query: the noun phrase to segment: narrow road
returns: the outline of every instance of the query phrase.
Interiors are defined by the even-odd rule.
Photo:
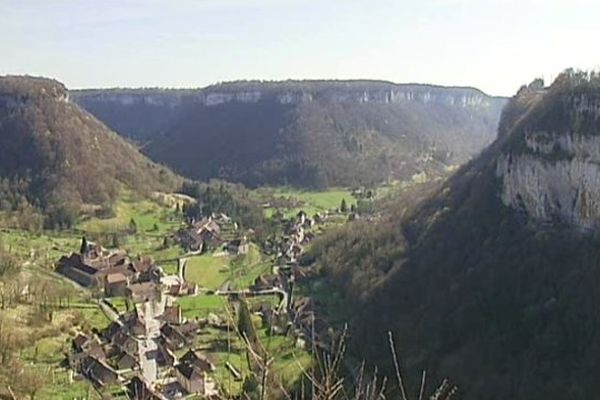
[[[185,272],[187,265],[188,258],[182,258],[184,257],[177,259],[178,263],[178,267],[177,272],[178,276],[181,280],[183,283],[185,280]]]

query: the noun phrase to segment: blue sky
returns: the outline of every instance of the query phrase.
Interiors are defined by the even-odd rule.
[[[595,68],[600,65],[596,44],[600,35],[600,2],[593,0],[396,0],[163,0],[0,0],[0,74],[30,74],[56,78],[71,88],[98,87],[199,87],[220,81],[242,79],[362,78],[455,85],[475,86],[491,94],[511,95],[523,84],[540,75],[549,80],[566,67]]]

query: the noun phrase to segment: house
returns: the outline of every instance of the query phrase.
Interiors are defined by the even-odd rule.
[[[84,360],[88,357],[92,357],[103,361],[107,357],[102,346],[95,338],[82,334],[78,334],[72,341],[72,346],[73,352],[69,355],[67,360],[70,368],[76,371],[81,371],[81,367]]]
[[[73,253],[69,256],[62,256],[57,263],[57,272],[85,287],[94,287],[99,285],[100,279],[98,274],[99,270],[86,263],[81,255]]]
[[[206,396],[208,395],[207,391],[214,388],[214,383],[209,378],[207,374],[198,370],[192,366],[183,363],[177,365],[175,368],[175,375],[177,380],[180,384],[188,393]]]
[[[204,218],[201,220],[193,223],[186,229],[180,230],[178,234],[179,242],[186,251],[191,252],[201,252],[206,250],[207,246],[218,240],[221,229],[218,223],[211,218]]]
[[[160,328],[161,336],[163,340],[166,347],[172,351],[175,351],[183,348],[187,344],[187,340],[185,335],[179,331],[176,327],[168,323],[166,323]]]
[[[213,213],[211,217],[213,221],[220,225],[224,225],[231,224],[232,222],[231,218],[225,214],[223,213]]]
[[[152,281],[156,280],[157,276],[156,266],[153,259],[150,257],[139,257],[131,263],[131,268],[135,274],[135,279],[139,281]]]
[[[181,357],[180,362],[181,363],[189,364],[193,366],[203,372],[215,372],[215,367],[213,363],[209,361],[207,357],[202,354],[199,350],[190,350]]]
[[[125,252],[119,251],[111,253],[99,246],[84,243],[81,248],[85,247],[83,254],[73,253],[69,256],[62,256],[57,263],[57,272],[85,287],[100,287],[106,289],[106,277],[111,274],[121,273],[127,277],[131,277],[135,274]]]
[[[198,290],[198,285],[186,281],[181,277],[177,275],[168,275],[160,277],[160,283],[166,288],[166,292],[170,295],[175,296],[184,296],[193,295],[197,294]]]
[[[296,216],[296,220],[297,222],[300,226],[304,224],[308,216],[307,215],[304,211],[299,211]]]
[[[255,280],[253,284],[250,288],[251,290],[256,291],[268,290],[273,288],[282,286],[282,282],[281,278],[279,274],[265,275],[264,274],[258,276]]]
[[[122,330],[120,331],[113,337],[111,342],[122,352],[127,353],[131,355],[134,355],[138,353],[138,342],[126,332]]]
[[[81,364],[81,374],[98,386],[103,387],[118,382],[119,377],[116,371],[103,361],[87,355],[83,360]]]
[[[307,217],[302,225],[303,228],[308,229],[314,227],[316,223],[314,219],[308,218]]]
[[[312,219],[313,220],[315,224],[320,224],[324,223],[325,219],[325,217],[320,213],[315,213]]]
[[[216,383],[208,374],[214,372],[215,368],[213,364],[197,350],[190,350],[180,359],[180,363],[175,367],[175,376],[182,387],[190,394],[198,394],[204,396],[210,396],[217,393]]]
[[[127,353],[121,353],[117,359],[116,361],[116,365],[119,371],[120,370],[129,370],[138,367],[138,362],[136,358],[135,358],[131,355]]]
[[[165,306],[163,314],[158,318],[167,323],[175,325],[179,325],[183,323],[182,311],[179,304],[175,304],[170,306]]]
[[[226,246],[226,249],[229,254],[234,255],[238,255],[247,254],[249,251],[249,245],[245,237],[243,238],[230,241]]]
[[[148,387],[148,386],[142,379],[135,375],[131,380],[126,386],[129,398],[133,400],[162,400],[166,398],[161,395],[154,390]]]
[[[291,324],[289,318],[287,314],[278,312],[274,310],[268,305],[262,305],[259,311],[263,323],[269,330],[269,335],[286,335]]]
[[[104,287],[106,296],[111,297],[121,296],[125,296],[128,283],[128,278],[121,272],[111,272],[105,276],[105,283]]]
[[[161,292],[160,285],[153,282],[143,282],[139,283],[131,284],[127,287],[127,295],[131,298],[134,303],[143,303],[149,301],[154,301],[159,300],[161,296]]]
[[[99,359],[104,359],[105,355],[102,346],[99,341],[92,337],[83,334],[79,334],[72,340],[72,348],[75,353],[85,353]]]
[[[158,343],[157,352],[157,356],[156,361],[160,367],[172,367],[175,362],[175,355],[162,343]]]

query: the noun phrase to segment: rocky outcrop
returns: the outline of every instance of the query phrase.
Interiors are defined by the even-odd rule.
[[[594,93],[561,93],[551,94],[529,112],[522,123],[518,125],[498,158],[496,172],[502,181],[501,197],[504,204],[525,212],[529,217],[543,222],[560,221],[572,224],[584,230],[600,228],[600,98]]]

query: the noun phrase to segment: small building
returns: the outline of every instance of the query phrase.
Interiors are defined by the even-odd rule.
[[[174,326],[166,322],[160,329],[162,339],[163,338],[165,346],[172,351],[175,351],[183,348],[187,344],[187,340],[185,335],[181,332]]]
[[[249,244],[245,238],[241,238],[243,239],[238,239],[230,241],[226,246],[226,249],[229,254],[234,255],[239,255],[246,254],[249,252],[249,248],[250,248]]]
[[[116,367],[117,365],[118,370],[128,370],[136,368],[138,366],[138,362],[137,361],[134,357],[127,353],[123,353],[117,358],[116,363]]]
[[[107,297],[125,296],[127,288],[128,282],[128,278],[123,273],[119,272],[114,272],[106,275],[105,280],[105,293]]]
[[[161,299],[161,290],[159,285],[153,282],[143,282],[141,283],[130,284],[127,288],[127,295],[131,298],[134,303],[143,303],[149,301],[153,301]]]
[[[189,364],[193,366],[203,372],[214,372],[215,368],[214,364],[205,356],[198,350],[190,350],[181,357],[180,362],[182,363]]]
[[[126,386],[129,398],[133,400],[163,400],[165,397],[159,394],[148,386],[142,379],[135,375],[131,380]]]
[[[90,356],[88,356],[81,362],[81,373],[98,387],[103,387],[118,382],[119,377],[116,371],[103,361]]]
[[[206,373],[198,371],[196,368],[187,364],[178,364],[175,369],[175,373],[177,380],[186,391],[191,394],[197,394],[205,396],[208,395],[207,390],[210,386],[210,382]]]
[[[208,375],[215,370],[214,365],[205,357],[199,352],[195,350],[190,350],[180,359],[180,363],[175,367],[175,374],[178,381],[183,388],[190,394],[198,394],[204,396],[209,396],[217,394],[216,382]]]

